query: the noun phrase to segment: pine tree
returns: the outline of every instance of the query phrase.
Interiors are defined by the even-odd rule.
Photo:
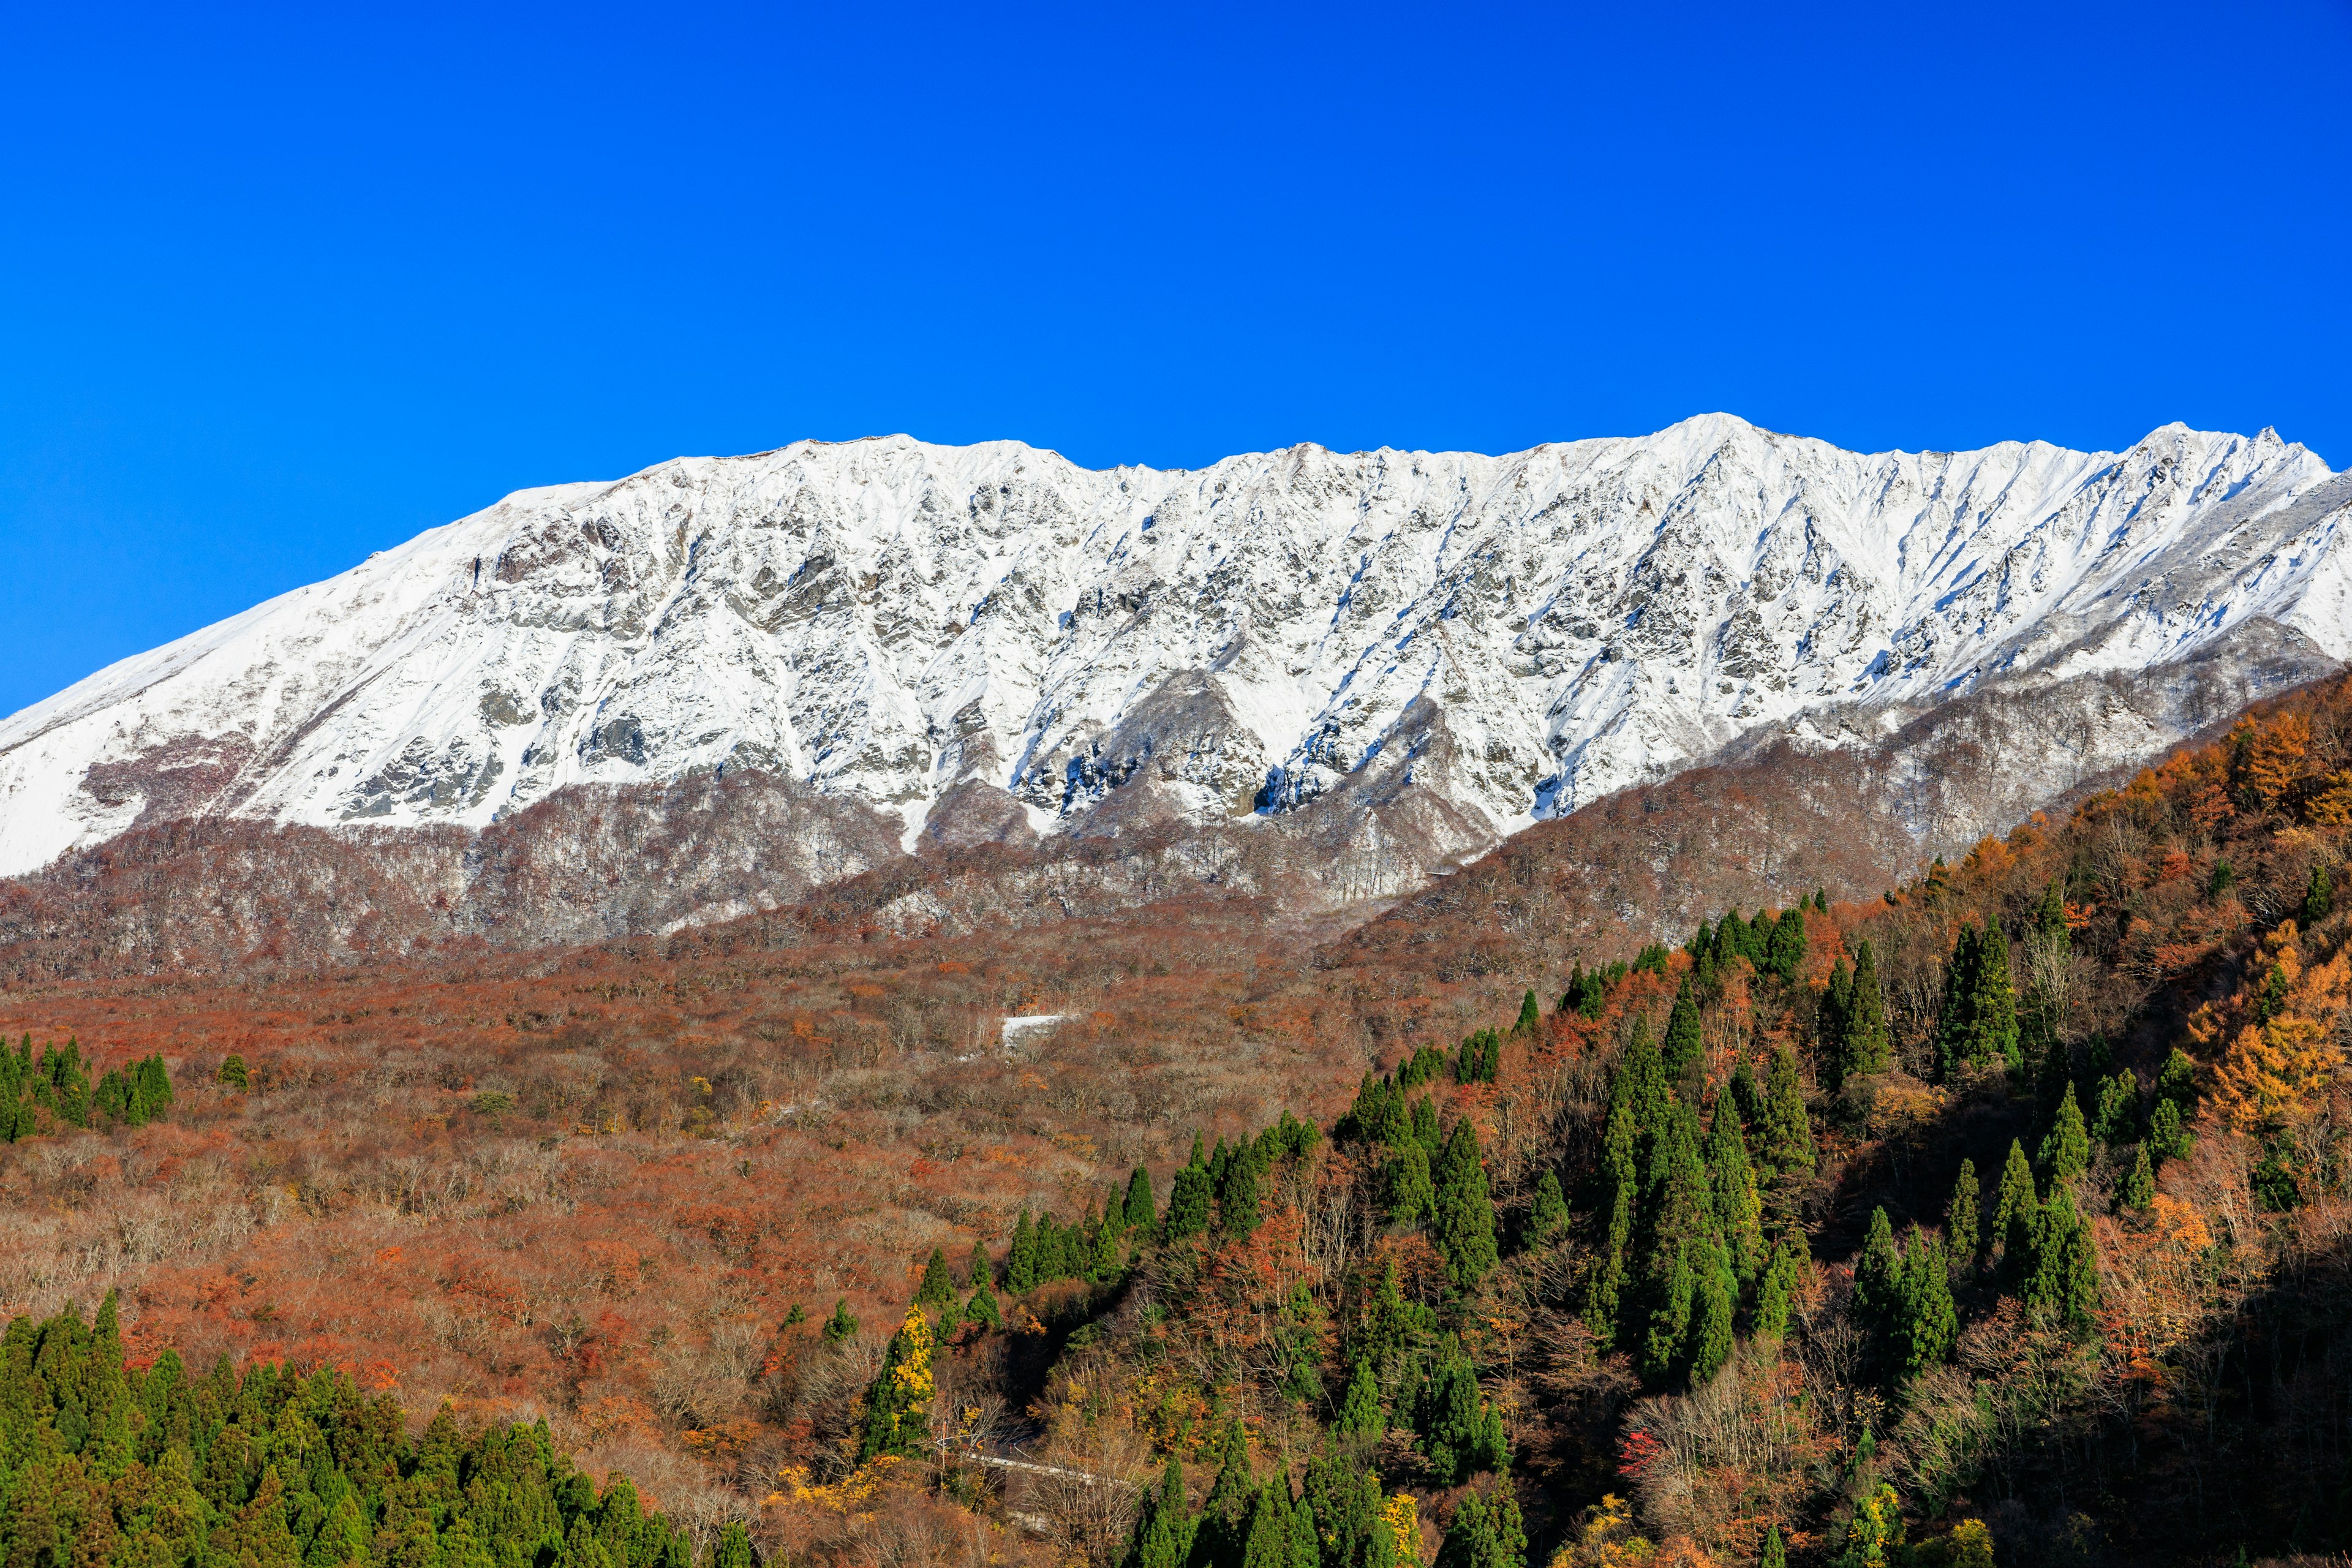
[[[1883,1206],[1874,1207],[1863,1251],[1854,1268],[1852,1310],[1856,1321],[1866,1331],[1875,1335],[1885,1335],[1897,1324],[1900,1304],[1900,1258],[1886,1213]]]
[[[1130,1227],[1152,1230],[1157,1226],[1156,1201],[1150,1174],[1145,1166],[1138,1165],[1130,1174],[1124,1204],[1126,1224]]]
[[[1646,1018],[1637,1017],[1612,1082],[1612,1106],[1623,1105],[1630,1109],[1636,1135],[1646,1142],[1660,1124],[1670,1089],[1661,1056],[1652,1041]]]
[[[1801,968],[1807,949],[1807,932],[1801,907],[1784,911],[1772,928],[1764,954],[1763,970],[1776,975],[1785,983],[1793,983]]]
[[[919,1288],[914,1298],[915,1303],[935,1317],[955,1304],[957,1293],[942,1248],[935,1247],[926,1264]]]
[[[929,1322],[919,1306],[912,1306],[890,1343],[881,1370],[868,1389],[857,1457],[859,1465],[884,1453],[911,1458],[925,1455],[929,1442],[928,1417],[935,1385],[931,1364],[932,1334]]]
[[[1454,1485],[1483,1470],[1507,1468],[1508,1459],[1498,1414],[1484,1397],[1468,1357],[1450,1334],[1441,1344],[1435,1364],[1413,1399],[1414,1423],[1423,1457],[1441,1485]]]
[[[1972,1159],[1963,1158],[1947,1211],[1945,1233],[1949,1258],[1953,1267],[1972,1266],[1978,1253],[1981,1201],[1978,1180]]]
[[[1019,1214],[1009,1247],[1005,1280],[1007,1289],[1015,1296],[1025,1294],[1038,1283],[1036,1234],[1028,1210],[1024,1207]]]
[[[2158,1159],[2167,1161],[2184,1159],[2193,1149],[2195,1137],[2182,1127],[2180,1109],[2173,1100],[2158,1100],[2151,1116],[2147,1145]]]
[[[2055,941],[2069,939],[2070,933],[2065,916],[2065,902],[2060,879],[2053,879],[2047,885],[2034,910],[2034,932],[2045,940]]]
[[[1388,1221],[1394,1226],[1415,1226],[1433,1216],[1437,1198],[1427,1155],[1418,1139],[1408,1139],[1402,1147],[1391,1156],[1384,1172]]]
[[[2086,1322],[2096,1298],[2096,1265],[2089,1226],[2074,1206],[2069,1188],[2057,1186],[2034,1220],[2030,1247],[2030,1262],[2022,1295],[2028,1306],[2048,1310],[2072,1323]]]
[[[1758,1148],[1760,1163],[1771,1178],[1791,1172],[1811,1173],[1817,1162],[1796,1054],[1792,1048],[1783,1044],[1774,1051],[1767,1082],[1759,1121]]]
[[[1448,1528],[1434,1568],[1525,1568],[1527,1545],[1524,1525],[1515,1494],[1507,1486],[1501,1486],[1489,1496],[1473,1492],[1463,1498]]]
[[[244,1058],[238,1054],[231,1054],[225,1058],[218,1071],[217,1078],[220,1083],[242,1090],[249,1089],[249,1073]]]
[[[1710,1381],[1728,1359],[1734,1343],[1734,1317],[1738,1299],[1738,1286],[1724,1247],[1711,1247],[1708,1262],[1700,1274],[1690,1359],[1690,1376],[1695,1386]]]
[[[975,1287],[992,1285],[995,1278],[993,1268],[983,1243],[975,1238],[968,1261],[967,1273],[969,1285]]]
[[[1891,1064],[1891,1041],[1885,1020],[1883,994],[1875,969],[1874,953],[1871,943],[1864,940],[1856,950],[1856,963],[1844,1018],[1844,1032],[1840,1043],[1840,1058],[1844,1075],[1884,1073]]]
[[[1689,979],[1685,977],[1680,985],[1669,1016],[1661,1057],[1664,1072],[1669,1082],[1678,1082],[1705,1057],[1701,1017]]]
[[[1466,1291],[1475,1289],[1496,1262],[1496,1217],[1475,1126],[1466,1115],[1457,1121],[1434,1174],[1434,1239],[1447,1260],[1449,1274],[1457,1289]]]
[[[2072,1082],[2067,1083],[2055,1119],[2040,1149],[2038,1163],[2045,1181],[2053,1187],[2072,1181],[2088,1166],[2089,1141]]]
[[[1630,1267],[1639,1177],[1635,1163],[1637,1139],[1632,1108],[1621,1103],[1612,1108],[1605,1127],[1599,1179],[1602,1184],[1607,1224],[1600,1258],[1596,1260],[1584,1316],[1588,1328],[1603,1345],[1617,1343],[1623,1327],[1620,1315]]]
[[[2027,1261],[2032,1230],[2040,1205],[2035,1183],[2020,1142],[2013,1139],[1999,1185],[1991,1221],[1980,1238],[1979,1269],[1989,1272],[1993,1263],[1993,1247],[2001,1247],[2001,1270],[2012,1279],[2020,1276]]]
[[[826,1343],[840,1343],[856,1337],[860,1326],[859,1320],[849,1311],[845,1299],[836,1300],[836,1305],[822,1331],[822,1337]]]
[[[1360,1358],[1356,1361],[1350,1381],[1332,1429],[1339,1434],[1377,1436],[1387,1429],[1387,1421],[1381,1405],[1378,1384],[1370,1359]]]
[[[1717,1096],[1705,1154],[1710,1180],[1717,1225],[1725,1240],[1732,1272],[1741,1285],[1753,1283],[1766,1262],[1766,1247],[1761,1223],[1762,1208],[1735,1102],[1728,1085]]]
[[[1958,1316],[1949,1288],[1948,1265],[1944,1247],[1914,1224],[1903,1258],[1898,1288],[1900,1329],[1898,1349],[1905,1373],[1915,1375],[1928,1366],[1947,1360],[1958,1333]]]
[[[1547,1247],[1566,1234],[1570,1217],[1557,1173],[1547,1169],[1538,1182],[1527,1225],[1526,1240],[1528,1248],[1535,1249]]]
[[[1759,1561],[1759,1568],[1788,1568],[1785,1545],[1779,1526],[1775,1524],[1770,1527]]]
[[[1413,1101],[1410,1121],[1410,1142],[1418,1143],[1429,1161],[1435,1161],[1442,1152],[1444,1138],[1433,1098],[1424,1097]]]
[[[1289,1568],[1291,1554],[1289,1542],[1291,1507],[1282,1483],[1270,1480],[1260,1488],[1251,1503],[1244,1533],[1244,1547],[1240,1559],[1240,1568]]]
[[[1521,1036],[1533,1036],[1540,1031],[1540,1015],[1536,992],[1529,988],[1525,994],[1521,1009],[1513,1030]]]
[[[1755,1332],[1760,1340],[1776,1341],[1783,1337],[1795,1303],[1801,1294],[1810,1265],[1809,1252],[1802,1233],[1791,1227],[1780,1240],[1759,1286],[1755,1318]]]
[[[961,1320],[989,1329],[1003,1329],[1003,1321],[1001,1308],[984,1275],[973,1289],[961,1312]]]
[[[1945,967],[1943,995],[1934,1040],[1939,1074],[1948,1079],[1969,1059],[1976,1031],[1974,1010],[1979,988],[1979,972],[1982,968],[1978,928],[1971,924],[1961,926],[1954,950]]]
[[[1181,1462],[1172,1455],[1167,1459],[1160,1489],[1145,1499],[1124,1568],[1183,1568],[1192,1544],[1194,1523],[1187,1504]]]
[[[2021,1069],[2023,1064],[2017,1015],[2015,988],[2010,967],[2008,944],[2000,920],[1996,916],[1988,922],[1980,951],[1971,1009],[1970,1058],[1978,1062],[2001,1064],[2013,1073]]]
[[[1711,1187],[1700,1152],[1695,1116],[1678,1101],[1669,1103],[1644,1181],[1643,1205],[1651,1221],[1643,1278],[1652,1310],[1643,1346],[1643,1370],[1652,1380],[1663,1380],[1685,1364],[1695,1339],[1701,1289],[1717,1264],[1724,1244],[1714,1216]]]
[[[1192,1563],[1220,1568],[1240,1562],[1245,1546],[1245,1518],[1257,1489],[1252,1478],[1245,1435],[1239,1418],[1229,1419],[1220,1439],[1218,1472],[1198,1518],[1190,1560]]]
[[[709,1562],[709,1568],[752,1568],[753,1559],[746,1528],[740,1521],[730,1521],[723,1528],[719,1541],[713,1550]]]
[[[1165,1239],[1171,1241],[1205,1234],[1211,1225],[1213,1191],[1205,1166],[1192,1163],[1176,1173],[1162,1225]]]
[[[2333,910],[2333,889],[2331,874],[2326,865],[2315,865],[2311,871],[2302,907],[2302,925],[2308,931],[2327,918]]]
[[[2140,1089],[2135,1074],[2125,1068],[2100,1082],[2091,1136],[2108,1147],[2116,1147],[2136,1141],[2138,1133]]]
[[[1892,1486],[1883,1483],[1859,1501],[1848,1530],[1845,1549],[1836,1560],[1835,1568],[1889,1568],[1889,1564],[1905,1561],[1903,1551],[1904,1528],[1898,1497]]]
[[[2153,1170],[2147,1143],[2137,1145],[2135,1163],[2124,1182],[2119,1195],[2120,1206],[2130,1211],[2144,1213],[2152,1206],[2156,1192]]]

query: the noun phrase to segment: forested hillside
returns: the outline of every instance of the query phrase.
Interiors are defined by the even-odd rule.
[[[0,1152],[16,1194],[0,1293],[39,1314],[117,1285],[128,1360],[294,1363],[260,1380],[331,1411],[405,1412],[380,1485],[344,1468],[374,1561],[395,1560],[394,1509],[433,1446],[524,1457],[565,1542],[616,1506],[564,1467],[623,1472],[678,1526],[677,1552],[796,1563],[1042,1562],[1192,1565],[2223,1563],[2352,1546],[2346,1159],[2352,682],[2254,709],[2225,738],[1860,901],[1795,890],[1654,942],[1512,974],[1491,937],[1533,879],[1479,871],[1495,898],[1423,900],[1349,937],[1309,947],[1232,901],[949,940],[742,922],[647,945],[232,988],[61,985],[0,1003],[0,1022],[166,1062],[180,1087],[164,1121],[46,1128]],[[306,1563],[344,1494],[315,1475],[284,1513]],[[1003,1048],[993,1023],[1015,1011],[1065,1015],[1040,1044]],[[268,1466],[207,1527],[238,1530]],[[65,1319],[7,1343],[86,1342]],[[260,1426],[295,1396],[255,1396]]]

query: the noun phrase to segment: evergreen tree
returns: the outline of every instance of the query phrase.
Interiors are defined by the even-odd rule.
[[[1801,1294],[1810,1265],[1809,1252],[1802,1233],[1792,1227],[1782,1235],[1759,1286],[1755,1318],[1755,1332],[1759,1339],[1776,1341],[1783,1337],[1795,1303]]]
[[[1524,1527],[1516,1497],[1507,1486],[1497,1487],[1490,1496],[1473,1492],[1463,1498],[1447,1530],[1434,1568],[1525,1568],[1527,1544]]]
[[[1844,1046],[1852,1001],[1853,977],[1842,954],[1835,960],[1818,1007],[1816,1035],[1822,1046],[1824,1058],[1841,1075],[1843,1070]]]
[[[243,1091],[249,1089],[249,1073],[242,1055],[233,1053],[225,1058],[218,1071],[217,1078],[219,1082]]]
[[[1695,1386],[1708,1382],[1728,1359],[1734,1343],[1734,1318],[1739,1289],[1724,1247],[1712,1248],[1707,1268],[1699,1276],[1697,1300],[1690,1355],[1690,1376]]]
[[[2182,1127],[2180,1109],[2173,1100],[2164,1099],[2158,1101],[2150,1118],[2150,1127],[2147,1146],[2159,1160],[2176,1160],[2183,1158],[2193,1150],[2195,1137]]]
[[[1434,1175],[1434,1239],[1445,1258],[1454,1287],[1465,1291],[1475,1289],[1496,1262],[1496,1218],[1475,1125],[1466,1115],[1456,1121]]]
[[[1643,1358],[1644,1374],[1661,1381],[1686,1364],[1698,1324],[1699,1294],[1709,1275],[1720,1265],[1723,1239],[1715,1221],[1710,1184],[1700,1152],[1695,1116],[1679,1102],[1670,1102],[1645,1175],[1643,1199],[1650,1231],[1643,1276],[1651,1310]]]
[[[1005,1281],[1007,1289],[1016,1296],[1025,1294],[1039,1282],[1037,1268],[1037,1239],[1029,1212],[1025,1207],[1019,1214],[1009,1247]]]
[[[1349,1384],[1333,1427],[1335,1432],[1344,1436],[1364,1435],[1376,1436],[1386,1430],[1387,1421],[1381,1405],[1378,1384],[1369,1359],[1356,1360]]]
[[[1187,1504],[1181,1462],[1171,1455],[1166,1462],[1160,1489],[1146,1498],[1123,1568],[1183,1568],[1192,1543],[1194,1523]]]
[[[1000,1305],[984,1275],[973,1289],[961,1312],[962,1321],[977,1324],[987,1329],[1003,1329],[1003,1321]]]
[[[1540,1031],[1540,1016],[1536,992],[1529,988],[1525,994],[1519,1015],[1514,1027],[1516,1034],[1532,1037]]]
[[[1774,1524],[1769,1529],[1759,1558],[1759,1568],[1787,1568],[1787,1561],[1785,1544],[1778,1525]]]
[[[2136,1076],[2126,1068],[2100,1081],[2092,1136],[2106,1146],[2116,1147],[2137,1140],[2139,1111],[2139,1088]]]
[[[1844,1551],[1836,1560],[1835,1568],[1886,1568],[1907,1560],[1903,1549],[1904,1528],[1899,1500],[1893,1487],[1883,1483],[1860,1500],[1849,1526]]]
[[[1547,1169],[1538,1182],[1527,1225],[1526,1240],[1529,1248],[1542,1248],[1566,1235],[1570,1218],[1557,1173]]]
[[[2122,1186],[2119,1195],[2120,1205],[2126,1210],[2143,1213],[2151,1208],[2156,1192],[2153,1170],[2147,1143],[2137,1145],[2135,1162]]]
[[[2041,1145],[2038,1162],[2046,1182],[2053,1186],[2066,1184],[2081,1174],[2088,1165],[2089,1140],[2071,1081],[2064,1089],[2053,1124]]]
[[[2057,1185],[2034,1219],[2030,1247],[2030,1263],[2022,1293],[2027,1305],[2047,1310],[2074,1323],[2086,1322],[2096,1299],[2096,1265],[2089,1226],[2076,1209],[2068,1187]]]
[[[861,1465],[881,1454],[922,1458],[929,1447],[928,1417],[936,1385],[931,1367],[932,1333],[928,1321],[919,1306],[911,1306],[888,1347],[882,1368],[867,1391],[856,1461]]]
[[[2316,926],[2333,911],[2333,891],[2332,878],[2326,865],[2315,865],[2311,871],[2301,910],[2303,926],[2307,930]]]
[[[957,1291],[942,1249],[935,1247],[926,1264],[919,1288],[914,1298],[915,1303],[935,1317],[955,1304]]]
[[[740,1521],[730,1521],[723,1528],[719,1541],[713,1550],[709,1568],[753,1568],[753,1558],[746,1527]]]
[[[1410,1121],[1410,1141],[1418,1143],[1429,1161],[1435,1161],[1443,1151],[1444,1137],[1433,1099],[1424,1097],[1413,1101]]]
[[[1934,1038],[1938,1071],[1948,1079],[1969,1059],[1976,1034],[1975,1008],[1979,988],[1979,973],[1982,966],[1978,928],[1971,924],[1961,926],[1954,950],[1945,967],[1943,995]]]
[[[1943,1245],[1924,1234],[1915,1223],[1902,1261],[1898,1289],[1900,1329],[1896,1347],[1906,1373],[1915,1375],[1927,1367],[1948,1359],[1958,1334],[1958,1316],[1949,1288],[1948,1264]]]
[[[1415,1226],[1434,1216],[1436,1194],[1427,1155],[1418,1139],[1408,1139],[1401,1149],[1391,1155],[1385,1171],[1387,1211],[1390,1224],[1399,1226]]]
[[[1801,971],[1807,950],[1807,934],[1802,907],[1785,910],[1772,928],[1766,948],[1762,968],[1787,983],[1793,983]]]
[[[1668,1079],[1660,1053],[1652,1041],[1646,1019],[1637,1016],[1612,1081],[1612,1106],[1624,1105],[1632,1113],[1634,1131],[1645,1142],[1659,1127],[1669,1094]]]
[[[1604,1346],[1617,1342],[1624,1327],[1621,1315],[1630,1267],[1639,1180],[1635,1163],[1637,1141],[1633,1109],[1622,1102],[1612,1109],[1604,1131],[1599,1182],[1601,1185],[1607,1223],[1600,1256],[1595,1264],[1584,1314],[1587,1326]]]
[[[1815,1169],[1816,1158],[1795,1050],[1783,1044],[1775,1049],[1768,1077],[1759,1121],[1758,1148],[1761,1164],[1771,1177],[1793,1172],[1810,1174]]]
[[[1248,1513],[1240,1568],[1291,1568],[1290,1533],[1291,1508],[1285,1485],[1271,1479],[1258,1489]]]
[[[1997,1191],[1992,1220],[1980,1237],[1979,1269],[1989,1271],[1993,1264],[1993,1247],[2000,1247],[2002,1271],[2013,1279],[2024,1269],[2040,1204],[2032,1173],[2019,1141],[2013,1139]]]
[[[836,1305],[822,1331],[822,1337],[826,1343],[839,1343],[854,1338],[860,1329],[859,1320],[849,1310],[845,1298],[836,1300]]]
[[[1950,1261],[1954,1268],[1972,1266],[1978,1253],[1981,1201],[1978,1180],[1972,1159],[1963,1158],[1948,1207],[1945,1234]]]
[[[1124,1205],[1126,1224],[1131,1228],[1154,1229],[1157,1224],[1156,1201],[1150,1174],[1145,1166],[1138,1165],[1131,1173],[1128,1185]]]
[[[2021,1070],[2023,1064],[2017,1016],[2015,989],[2009,961],[2009,948],[2000,920],[1996,916],[1988,922],[1979,955],[1971,1008],[1969,1054],[1971,1060],[1988,1064],[1998,1062],[2012,1072]]]
[[[1732,1271],[1741,1285],[1753,1283],[1767,1261],[1761,1204],[1736,1105],[1727,1084],[1718,1096],[1710,1126],[1705,1156],[1710,1178],[1716,1223],[1725,1241]]]
[[[1856,1321],[1868,1332],[1884,1336],[1896,1326],[1899,1318],[1901,1259],[1885,1211],[1883,1206],[1874,1207],[1863,1251],[1854,1268],[1852,1310]]]
[[[968,1283],[974,1288],[994,1284],[993,1268],[983,1243],[975,1238],[968,1261]]]
[[[1507,1470],[1509,1462],[1499,1415],[1484,1397],[1468,1358],[1450,1334],[1441,1344],[1435,1364],[1413,1399],[1414,1424],[1423,1455],[1440,1485],[1456,1485],[1481,1470]]]
[[[1211,1223],[1213,1189],[1204,1165],[1193,1163],[1179,1170],[1174,1177],[1170,1200],[1162,1223],[1164,1239],[1171,1241],[1205,1234]]]
[[[2053,879],[2047,885],[2035,909],[2034,928],[2036,934],[2049,941],[2069,940],[2070,934],[2065,917],[2065,902],[2060,879]]]
[[[1703,1030],[1700,1015],[1690,981],[1685,977],[1677,992],[1667,1024],[1662,1055],[1663,1068],[1668,1082],[1678,1082],[1701,1062],[1704,1056]]]
[[[1251,1473],[1245,1433],[1238,1418],[1229,1419],[1220,1439],[1218,1472],[1198,1518],[1189,1561],[1198,1568],[1223,1568],[1241,1561],[1245,1546],[1246,1516],[1257,1490]]]
[[[1885,1020],[1884,998],[1877,974],[1873,946],[1866,939],[1857,948],[1855,967],[1843,1019],[1844,1032],[1840,1043],[1840,1059],[1844,1075],[1884,1073],[1891,1064],[1891,1040]]]

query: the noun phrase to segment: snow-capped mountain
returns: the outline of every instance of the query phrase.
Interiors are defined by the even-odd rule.
[[[1852,734],[1854,710],[1900,712],[1998,680],[2138,670],[2179,659],[2253,622],[2268,622],[2330,660],[2352,655],[2352,481],[2268,430],[2251,437],[2167,426],[2120,455],[2010,443],[1970,453],[1853,454],[1712,415],[1643,437],[1584,440],[1502,457],[1293,447],[1190,471],[1089,470],[1015,442],[949,448],[896,437],[665,463],[623,480],[524,490],[319,584],[106,670],[0,723],[0,874],[24,873],[142,821],[217,813],[297,825],[483,825],[569,784],[643,783],[756,767],[888,807],[913,845],[935,803],[981,788],[1041,832],[1121,818],[1095,809],[1140,774],[1160,808],[1202,821],[1288,812],[1377,763],[1494,836],[1696,760],[1766,726]]]

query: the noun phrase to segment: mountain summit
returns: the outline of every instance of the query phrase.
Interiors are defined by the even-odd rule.
[[[0,874],[22,873],[140,823],[215,814],[308,825],[482,826],[563,788],[758,769],[887,807],[913,843],[941,802],[982,796],[1036,832],[1083,827],[1115,793],[1197,822],[1289,812],[1377,764],[1444,799],[1475,841],[1671,772],[1772,727],[1832,739],[1991,685],[2140,671],[2186,658],[2257,624],[2320,662],[2352,654],[2352,481],[2268,430],[2251,437],[2165,426],[2123,454],[2009,443],[1973,452],[1855,454],[1715,414],[1643,437],[1586,440],[1504,456],[1294,447],[1189,470],[1088,469],[1016,442],[941,447],[898,437],[665,463],[619,481],[534,489],[87,680],[0,723]]]

